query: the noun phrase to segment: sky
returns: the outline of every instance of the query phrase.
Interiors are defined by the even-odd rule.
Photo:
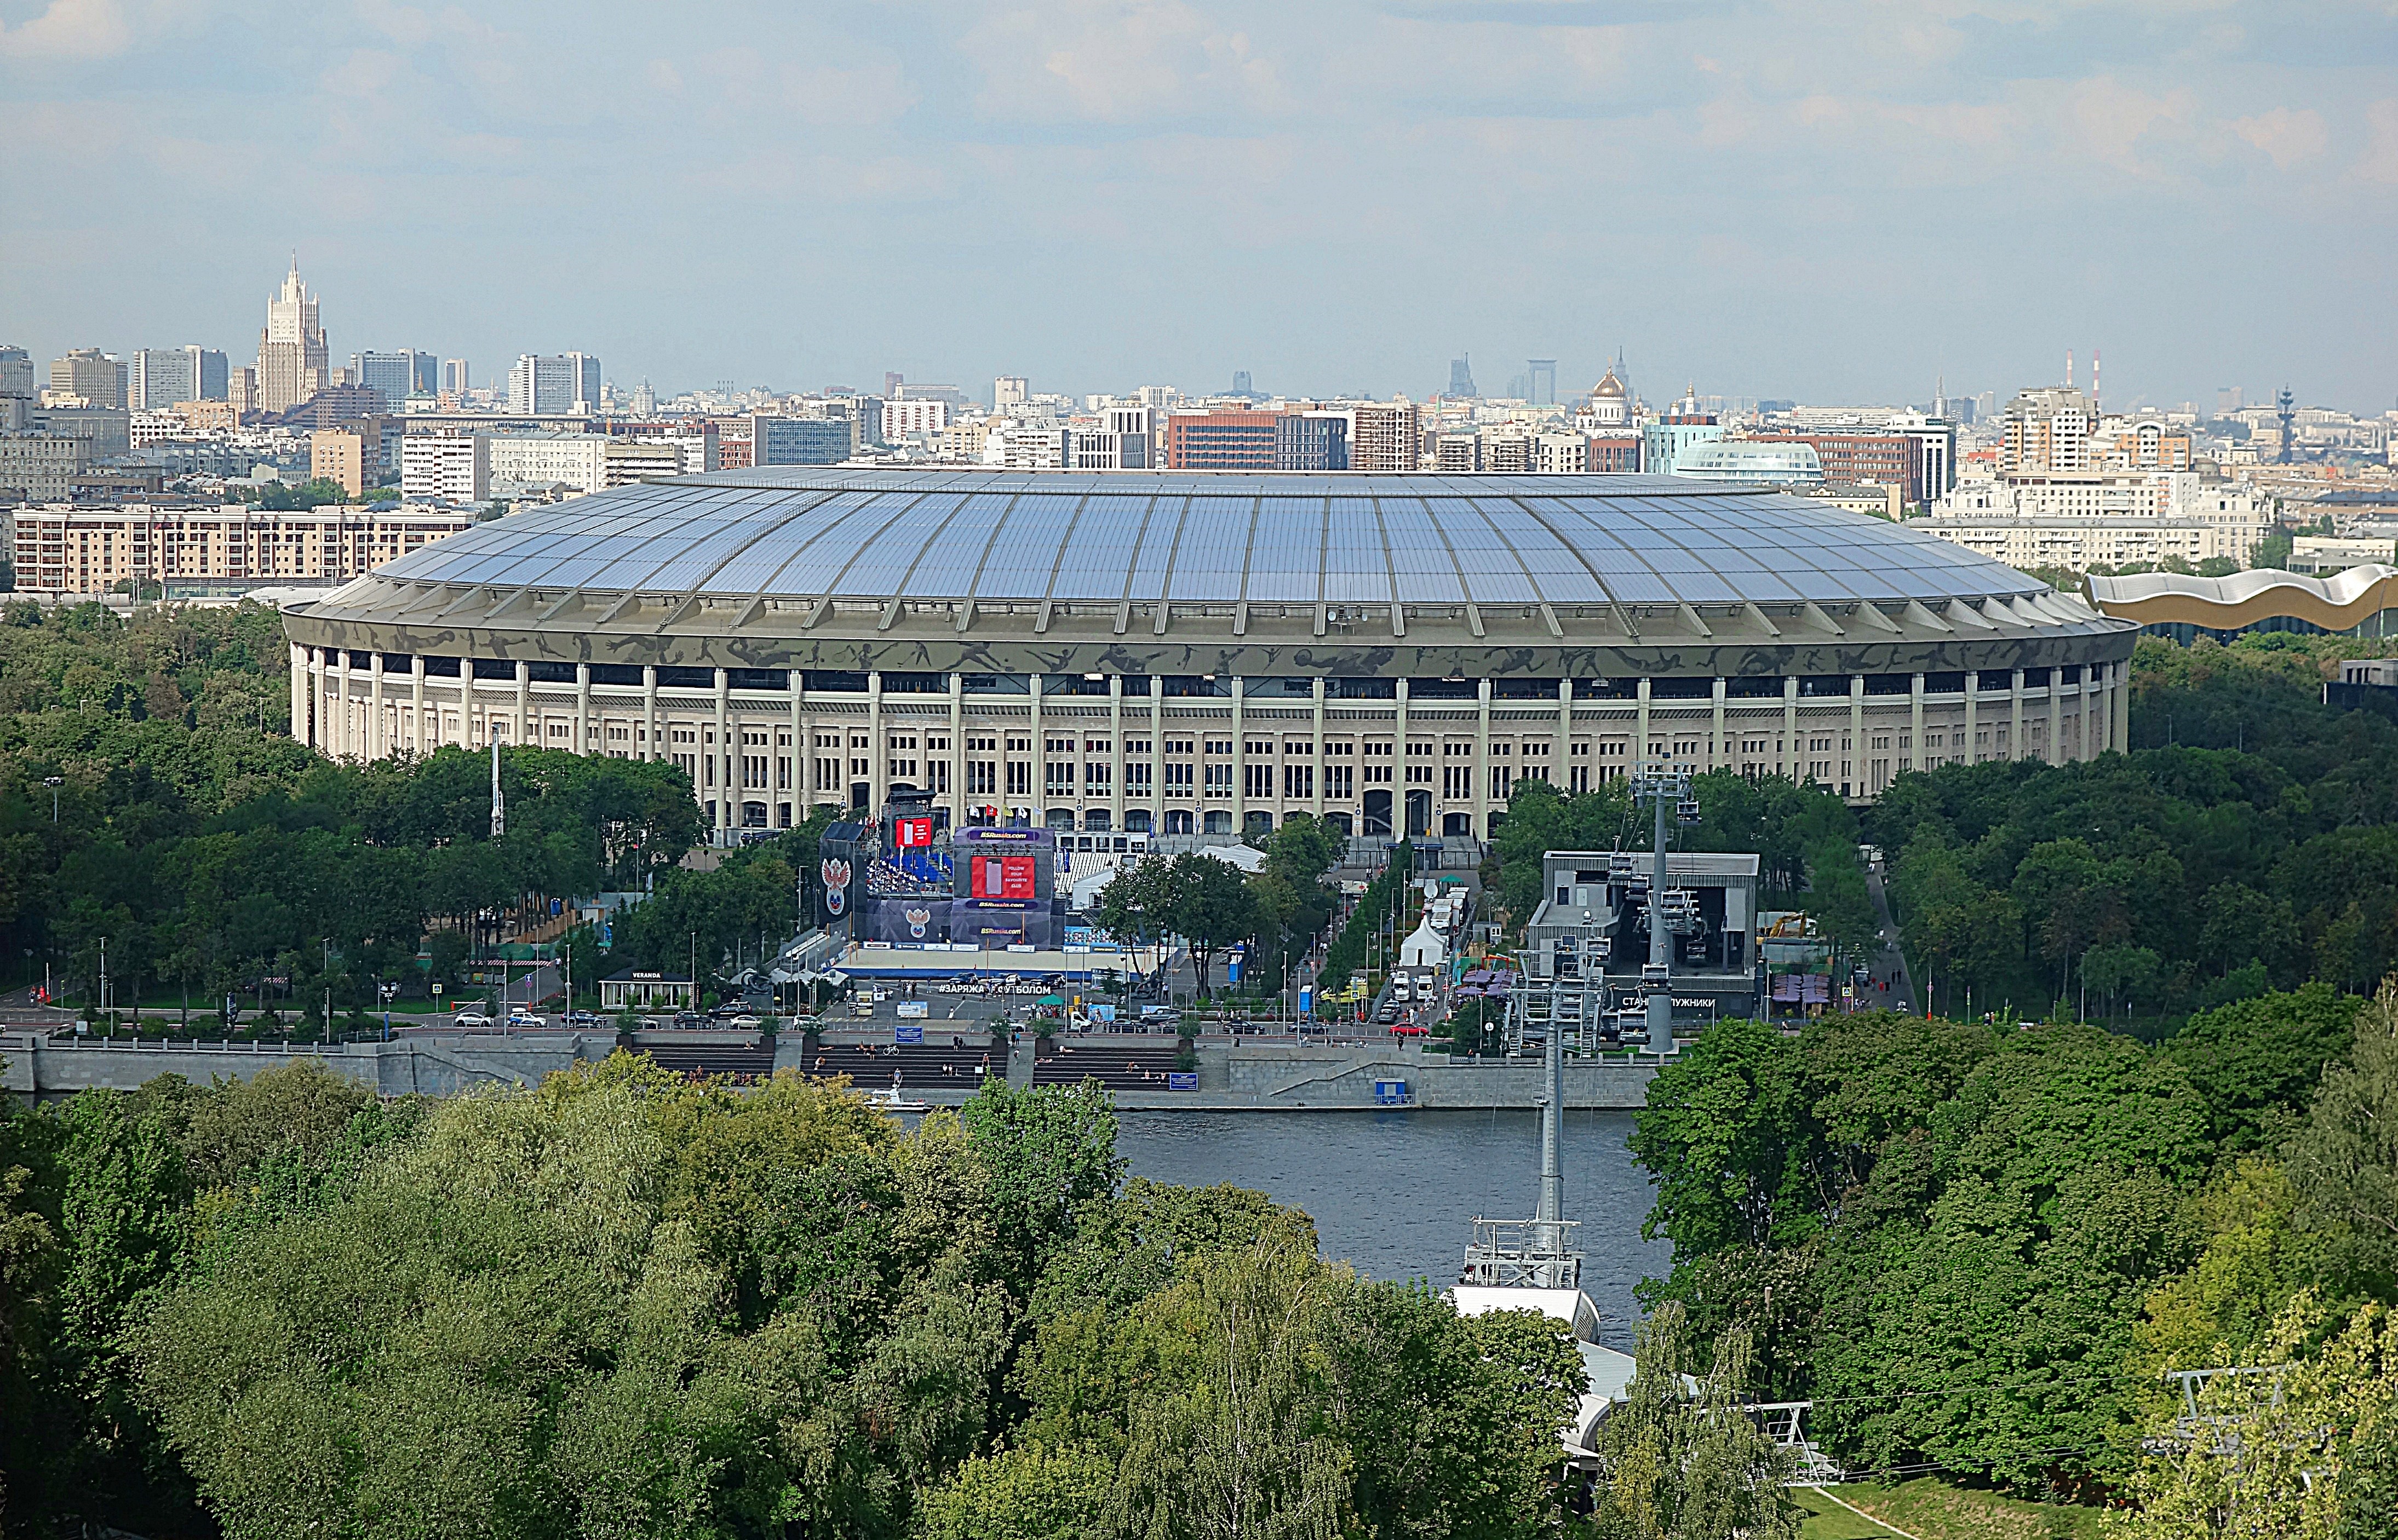
[[[2050,383],[2101,353],[2109,404],[2211,404],[2223,385],[2378,414],[2398,401],[2398,4],[2284,0],[879,0],[684,8],[602,0],[416,6],[384,0],[0,0],[0,338],[35,355],[201,342],[251,361],[267,299],[296,250],[335,353],[395,346],[469,358],[481,383],[522,352],[596,352],[619,385],[880,388],[885,369],[988,395],[993,374],[1025,374],[1035,391],[1223,390],[1245,368],[1263,392],[1429,395],[1462,352],[1493,395],[1533,356],[1556,358],[1560,395],[1583,392],[1621,349],[1638,391],[1881,404]]]

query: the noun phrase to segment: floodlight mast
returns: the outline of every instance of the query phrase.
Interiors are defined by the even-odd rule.
[[[1632,788],[1636,806],[1644,799],[1654,806],[1653,862],[1649,907],[1650,957],[1642,971],[1646,1024],[1650,1051],[1662,1055],[1672,1051],[1671,946],[1665,907],[1667,882],[1666,840],[1668,802],[1686,816],[1694,765],[1660,760],[1643,763],[1633,776]]]

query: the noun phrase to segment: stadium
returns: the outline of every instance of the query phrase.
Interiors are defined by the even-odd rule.
[[[1768,489],[1642,476],[1016,472],[780,467],[651,481],[477,526],[288,611],[295,731],[326,754],[363,759],[501,741],[681,764],[721,837],[788,825],[819,804],[870,810],[925,799],[941,824],[1045,827],[1068,849],[1121,849],[1125,835],[1240,833],[1304,810],[1355,833],[1486,837],[1520,778],[1586,790],[1651,757],[1812,782],[1866,800],[1905,769],[1989,758],[2084,759],[2124,743],[2128,661],[2136,630],[2007,567],[1897,525]]]

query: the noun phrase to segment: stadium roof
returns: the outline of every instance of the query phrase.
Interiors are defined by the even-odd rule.
[[[814,599],[938,598],[1042,603],[1566,606],[1883,604],[2048,596],[2046,584],[1952,543],[1879,519],[1765,489],[1645,476],[1146,473],[1086,474],[775,467],[645,483],[496,520],[411,553],[376,571],[381,581],[482,588]]]

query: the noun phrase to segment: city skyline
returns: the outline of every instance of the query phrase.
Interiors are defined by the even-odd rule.
[[[2099,4],[2063,23],[2006,6],[1915,7],[1835,30],[1796,14],[1693,7],[1632,22],[1587,4],[1329,5],[1299,13],[1162,4],[758,17],[735,47],[653,36],[627,10],[523,7],[493,19],[374,8],[256,19],[98,0],[57,0],[5,12],[0,59],[28,151],[3,171],[22,235],[0,254],[0,336],[42,356],[201,344],[241,361],[292,249],[322,303],[331,354],[422,347],[496,384],[519,355],[597,354],[620,387],[873,385],[887,368],[981,392],[997,373],[1071,395],[1158,382],[1208,394],[1246,368],[1266,393],[1428,395],[1465,352],[1492,395],[1532,357],[1557,359],[1558,396],[1581,395],[1622,348],[1644,393],[1901,403],[2061,380],[2065,352],[2105,351],[2109,403],[2209,404],[2225,384],[2377,413],[2393,400],[2391,239],[2398,221],[2398,19],[2365,7],[2217,6],[2196,17]],[[179,232],[174,248],[123,238],[128,208]],[[554,198],[586,187],[562,237]]]

